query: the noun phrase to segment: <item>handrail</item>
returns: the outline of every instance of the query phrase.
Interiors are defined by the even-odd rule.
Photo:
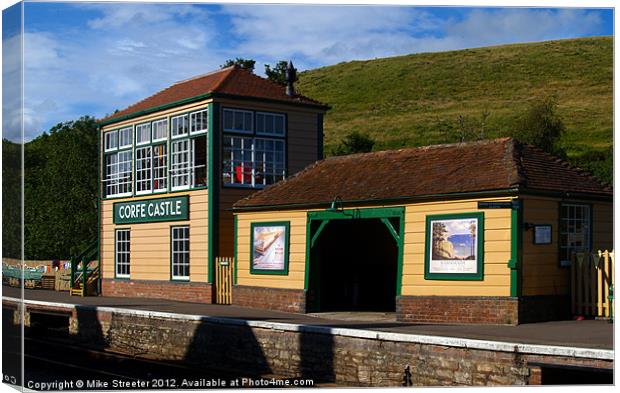
[[[98,241],[94,241],[85,249],[78,255],[71,258],[71,275],[70,288],[73,289],[75,288],[76,280],[81,279],[82,283],[82,287],[85,292],[86,290],[87,280],[88,266],[89,262],[93,261],[96,257],[98,253],[99,246]],[[82,268],[81,272],[77,272],[77,264],[82,261]]]

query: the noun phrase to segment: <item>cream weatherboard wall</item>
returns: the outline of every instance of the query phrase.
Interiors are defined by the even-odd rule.
[[[306,223],[307,211],[283,211],[255,212],[238,214],[237,219],[237,284],[240,285],[271,288],[304,289],[305,271],[306,235]],[[290,222],[289,247],[289,262],[288,275],[267,275],[250,273],[250,249],[251,223],[285,221]]]
[[[453,296],[510,296],[510,270],[507,265],[511,255],[511,209],[477,209],[477,201],[510,201],[512,198],[493,198],[421,203],[405,205],[405,228],[402,285],[401,294],[416,296],[434,295]],[[273,288],[304,289],[306,254],[306,225],[308,212],[318,210],[292,210],[284,211],[243,212],[237,214],[237,285]],[[478,212],[485,213],[485,242],[484,277],[482,281],[427,280],[424,277],[424,253],[426,221],[426,215]],[[250,229],[253,222],[290,221],[290,238],[289,275],[262,275],[250,273]],[[372,208],[395,207],[404,205],[375,205],[358,208]]]
[[[190,225],[190,282],[208,282],[208,189],[199,190],[169,194],[160,194],[129,198],[102,200],[101,205],[102,220],[101,225],[101,254],[103,279],[110,279],[115,278],[115,265],[114,244],[115,229],[131,228],[130,249],[131,247],[130,280],[162,280],[169,281],[171,277],[170,245],[171,241],[170,227],[181,225]],[[189,194],[189,221],[177,221],[114,225],[113,220],[113,204],[117,202],[133,201],[170,196],[180,196]]]
[[[477,209],[478,201],[487,201],[500,202],[511,201],[511,198],[457,200],[411,204],[405,207],[405,231],[401,296],[510,296],[510,270],[507,265],[511,255],[511,209]],[[426,229],[426,215],[469,213],[473,212],[484,212],[484,275],[482,281],[442,280],[427,280],[424,276]]]

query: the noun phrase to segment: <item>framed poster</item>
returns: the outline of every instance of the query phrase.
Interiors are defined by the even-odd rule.
[[[250,272],[253,274],[269,274],[288,275],[289,234],[290,222],[270,222],[268,223],[252,223],[251,228],[250,257]]]
[[[539,245],[545,245],[552,244],[552,225],[534,225],[534,244]]]
[[[484,212],[469,213],[440,215],[430,215],[426,217],[425,258],[425,279],[432,280],[483,280],[484,239]]]

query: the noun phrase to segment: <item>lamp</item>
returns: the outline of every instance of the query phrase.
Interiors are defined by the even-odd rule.
[[[342,199],[338,196],[336,196],[331,203],[330,207],[327,210],[327,211],[332,212],[337,212],[341,210],[342,210]],[[338,201],[340,204],[340,208],[338,208]]]

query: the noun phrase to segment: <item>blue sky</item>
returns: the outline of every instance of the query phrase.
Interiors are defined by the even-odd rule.
[[[239,57],[254,58],[257,62],[257,73],[263,73],[263,64],[291,58],[298,69],[303,70],[346,61],[521,42],[613,34],[613,13],[610,9],[489,8],[389,6],[306,6],[284,5],[103,3],[56,3],[30,2],[25,5],[24,55],[25,59],[25,137],[29,140],[59,122],[75,119],[82,115],[100,117],[133,103],[179,80],[216,69],[229,58]],[[5,51],[18,44],[17,37],[5,30],[3,36]],[[4,107],[4,134],[14,132],[9,125],[11,108]],[[3,74],[9,76],[11,65],[4,61]]]

